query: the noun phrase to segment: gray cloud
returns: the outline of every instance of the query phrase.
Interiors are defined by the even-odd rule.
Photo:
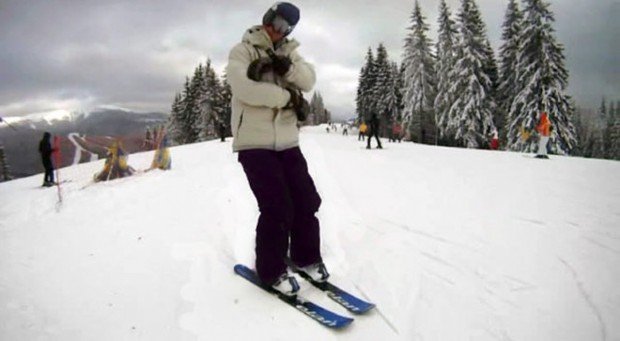
[[[102,1],[41,0],[37,1],[3,0],[0,5],[0,111],[2,115],[10,116],[55,109],[77,109],[103,105],[112,105],[137,110],[168,110],[175,92],[180,90],[186,75],[190,75],[197,64],[211,58],[218,71],[222,72],[227,60],[228,50],[238,41],[246,28],[257,23],[273,1],[221,1],[189,0],[178,2],[160,0]],[[367,49],[384,42],[392,59],[399,60],[414,1],[399,0],[373,1],[337,1],[300,0],[295,2],[302,10],[302,19],[293,35],[301,42],[300,52],[316,66],[318,74],[317,90],[321,92],[329,108],[339,116],[353,114],[356,81]],[[566,47],[567,65],[571,73],[569,92],[583,105],[596,106],[603,95],[614,98],[620,94],[617,54],[619,26],[615,20],[620,12],[620,2],[609,0],[587,2],[576,0],[564,0],[552,2],[552,10],[556,13],[558,38]],[[478,0],[492,43],[498,47],[506,1]],[[421,5],[435,36],[438,1],[420,0]],[[457,13],[459,0],[448,0],[453,13]]]

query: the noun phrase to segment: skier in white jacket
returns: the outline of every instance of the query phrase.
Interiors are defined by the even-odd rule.
[[[299,20],[299,9],[291,3],[279,2],[272,6],[264,15],[262,25],[252,27],[246,31],[241,42],[231,49],[227,71],[227,77],[232,90],[232,112],[231,125],[233,136],[233,151],[238,152],[238,159],[242,166],[258,203],[260,215],[256,229],[256,271],[262,282],[287,295],[295,295],[299,288],[297,281],[289,272],[285,261],[290,250],[290,259],[294,266],[318,281],[325,281],[329,275],[322,260],[320,252],[320,229],[319,222],[315,215],[321,203],[321,199],[309,174],[306,161],[299,147],[299,131],[297,123],[305,119],[308,105],[300,91],[311,91],[316,79],[314,68],[297,53],[298,42],[287,38]]]

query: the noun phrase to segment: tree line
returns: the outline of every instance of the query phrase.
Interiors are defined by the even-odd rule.
[[[576,151],[576,155],[592,158],[611,159],[620,160],[620,100],[614,101],[609,101],[603,97],[601,104],[596,113],[590,113],[583,109],[578,110],[578,118],[575,123],[577,130],[579,143]]]
[[[368,120],[373,113],[379,114],[384,126],[393,122],[402,123],[413,142],[477,148],[485,147],[494,131],[498,131],[503,147],[509,150],[527,152],[536,151],[537,140],[524,138],[532,133],[542,112],[548,112],[554,130],[549,145],[551,152],[566,155],[577,148],[577,133],[574,124],[575,106],[571,97],[566,94],[569,74],[565,67],[564,47],[556,39],[553,25],[555,20],[549,4],[542,0],[522,0],[522,11],[517,0],[509,0],[503,24],[502,41],[497,58],[488,38],[485,24],[475,0],[461,0],[459,12],[454,16],[444,0],[439,3],[438,34],[434,44],[429,37],[429,26],[416,0],[404,44],[404,51],[400,66],[388,58],[384,45],[380,44],[375,53],[369,48],[360,74],[356,100],[358,120]]]

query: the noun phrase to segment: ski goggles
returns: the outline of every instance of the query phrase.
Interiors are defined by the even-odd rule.
[[[289,35],[293,30],[295,27],[295,25],[291,25],[283,18],[279,16],[276,16],[272,22],[272,25],[275,30],[285,36]]]

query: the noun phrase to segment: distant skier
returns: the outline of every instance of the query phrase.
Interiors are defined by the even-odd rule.
[[[548,159],[547,150],[547,145],[550,138],[551,126],[551,122],[549,121],[547,113],[543,112],[541,115],[539,122],[536,129],[539,134],[539,145],[537,154],[535,158]]]
[[[368,135],[367,145],[366,149],[371,149],[371,140],[373,136],[374,136],[377,142],[377,147],[378,149],[382,149],[381,140],[380,142],[379,136],[379,132],[380,124],[378,116],[376,113],[373,113],[370,122],[370,132]]]
[[[401,124],[397,121],[395,121],[392,126],[391,136],[390,141],[394,141],[394,142],[398,141],[400,143],[402,139],[402,128]]]
[[[41,155],[43,165],[45,170],[43,186],[47,187],[51,187],[55,184],[54,179],[54,166],[52,160],[52,153],[56,151],[56,149],[52,147],[51,139],[51,135],[49,132],[45,132],[39,144],[39,151]]]
[[[142,145],[142,148],[145,150],[152,150],[155,143],[152,137],[150,129],[147,126],[146,130],[145,139]]]
[[[366,133],[368,128],[365,122],[362,122],[359,127],[359,130],[358,141],[362,140],[362,142],[365,138]]]
[[[348,126],[349,125],[345,124],[343,126],[343,136],[348,136]]]
[[[309,173],[306,161],[299,147],[298,121],[305,121],[308,105],[301,95],[301,91],[311,91],[316,80],[314,68],[297,53],[298,42],[287,38],[299,20],[299,9],[289,2],[277,2],[265,13],[262,25],[255,26],[246,31],[242,41],[230,51],[227,73],[233,96],[232,103],[233,151],[238,152],[238,159],[242,166],[259,207],[260,213],[256,230],[256,272],[263,283],[286,295],[293,296],[300,289],[297,280],[288,271],[285,261],[290,252],[291,262],[318,281],[325,281],[329,275],[322,260],[320,249],[320,226],[316,215],[322,200]]]
[[[222,121],[221,120],[218,124],[218,132],[220,136],[221,142],[225,142],[226,134],[226,126],[224,122]]]
[[[490,149],[493,150],[498,150],[499,148],[499,142],[498,133],[497,129],[494,129],[493,132],[490,144],[489,145]]]

